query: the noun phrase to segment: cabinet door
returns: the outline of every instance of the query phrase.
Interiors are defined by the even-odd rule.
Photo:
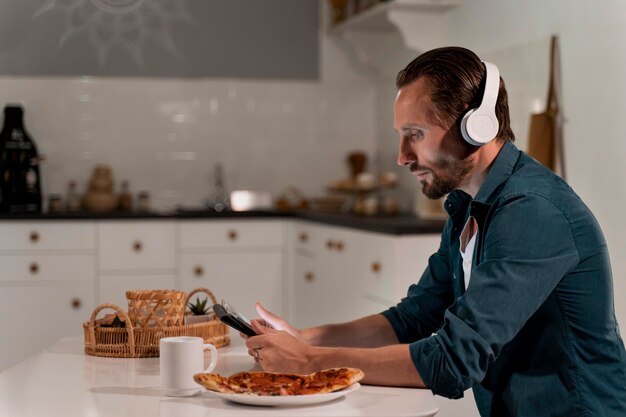
[[[0,287],[0,333],[4,336],[0,337],[0,371],[41,350],[62,337],[73,335],[82,334],[82,323],[88,320],[95,306],[93,282],[73,282],[61,284],[57,283],[38,286],[25,286],[21,287],[7,286]]]
[[[319,324],[334,323],[349,321],[359,317],[355,309],[354,299],[356,291],[354,285],[355,263],[354,256],[356,247],[350,239],[350,233],[347,229],[327,226],[311,226],[308,231],[311,235],[311,253],[308,249],[298,248],[298,252],[303,256],[296,256],[295,263],[296,279],[301,281],[310,270],[314,272],[315,280],[308,285],[304,285],[299,288],[300,293],[298,297],[303,302],[309,298],[308,291],[312,291],[315,296],[315,314],[307,312],[307,316],[298,318]],[[300,307],[299,303],[293,307],[295,314]],[[301,261],[304,265],[298,265]],[[308,255],[310,260],[306,261]],[[309,318],[309,314],[314,316]]]
[[[205,287],[212,291],[219,302],[222,299],[226,300],[248,318],[256,318],[255,302],[260,302],[265,306],[279,315],[283,315],[283,299],[287,292],[283,284],[283,255],[279,252],[247,253],[233,253],[182,254],[180,260],[180,267],[179,274],[183,291],[189,291],[198,287]]]
[[[126,311],[128,305],[126,297],[126,291],[131,290],[156,289],[176,289],[176,277],[172,274],[147,274],[143,275],[100,275],[98,282],[98,303],[112,303],[117,305]]]
[[[329,280],[330,275],[325,273],[323,269],[323,264],[309,254],[305,253],[296,253],[294,261],[295,262],[294,275],[291,280],[293,287],[293,294],[292,305],[293,319],[292,321],[295,326],[304,328],[322,324],[331,323],[336,322],[336,315],[333,304],[328,298],[333,293],[332,284]]]
[[[162,221],[101,221],[98,226],[99,259],[100,269],[108,271],[115,270],[159,270],[170,269],[173,274],[176,266],[175,254],[176,224],[172,221]]]

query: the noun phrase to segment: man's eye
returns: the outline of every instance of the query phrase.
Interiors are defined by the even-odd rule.
[[[411,138],[416,139],[421,139],[423,136],[423,132],[421,131],[412,131],[411,133],[410,131]]]

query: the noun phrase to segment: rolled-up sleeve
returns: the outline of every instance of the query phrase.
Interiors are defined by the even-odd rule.
[[[464,295],[445,311],[442,327],[432,336],[411,343],[410,348],[411,357],[424,382],[434,393],[450,398],[460,398],[465,390],[483,380],[491,364],[495,361],[504,345],[511,341],[529,319],[545,301],[563,276],[577,264],[579,259],[569,220],[560,209],[544,196],[533,193],[508,197],[499,205],[485,231],[482,261],[473,269],[470,283]]]

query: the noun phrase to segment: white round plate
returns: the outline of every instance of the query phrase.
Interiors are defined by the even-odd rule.
[[[360,384],[356,383],[349,387],[342,390],[329,393],[304,395],[280,396],[263,396],[244,394],[227,394],[210,391],[207,391],[213,396],[236,403],[259,406],[301,406],[321,403],[333,400],[344,396],[360,388]]]

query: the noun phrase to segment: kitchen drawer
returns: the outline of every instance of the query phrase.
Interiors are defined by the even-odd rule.
[[[77,281],[94,281],[95,277],[95,255],[34,255],[27,254],[23,255],[0,255],[0,282],[12,281],[16,282]]]
[[[99,258],[99,269],[104,270],[132,270],[143,269],[147,270],[172,269],[176,268],[175,249],[176,226],[174,222],[155,221],[112,222],[104,221],[99,223],[98,228]]]
[[[233,220],[216,220],[212,221],[180,221],[180,246],[183,250],[188,249],[211,248],[234,248],[267,247],[282,247],[284,239],[284,225],[282,221]]]
[[[31,250],[87,250],[91,251],[95,250],[95,223],[79,221],[67,222],[57,221],[51,222],[41,221],[14,221],[10,222],[2,221],[0,225],[0,251]]]

